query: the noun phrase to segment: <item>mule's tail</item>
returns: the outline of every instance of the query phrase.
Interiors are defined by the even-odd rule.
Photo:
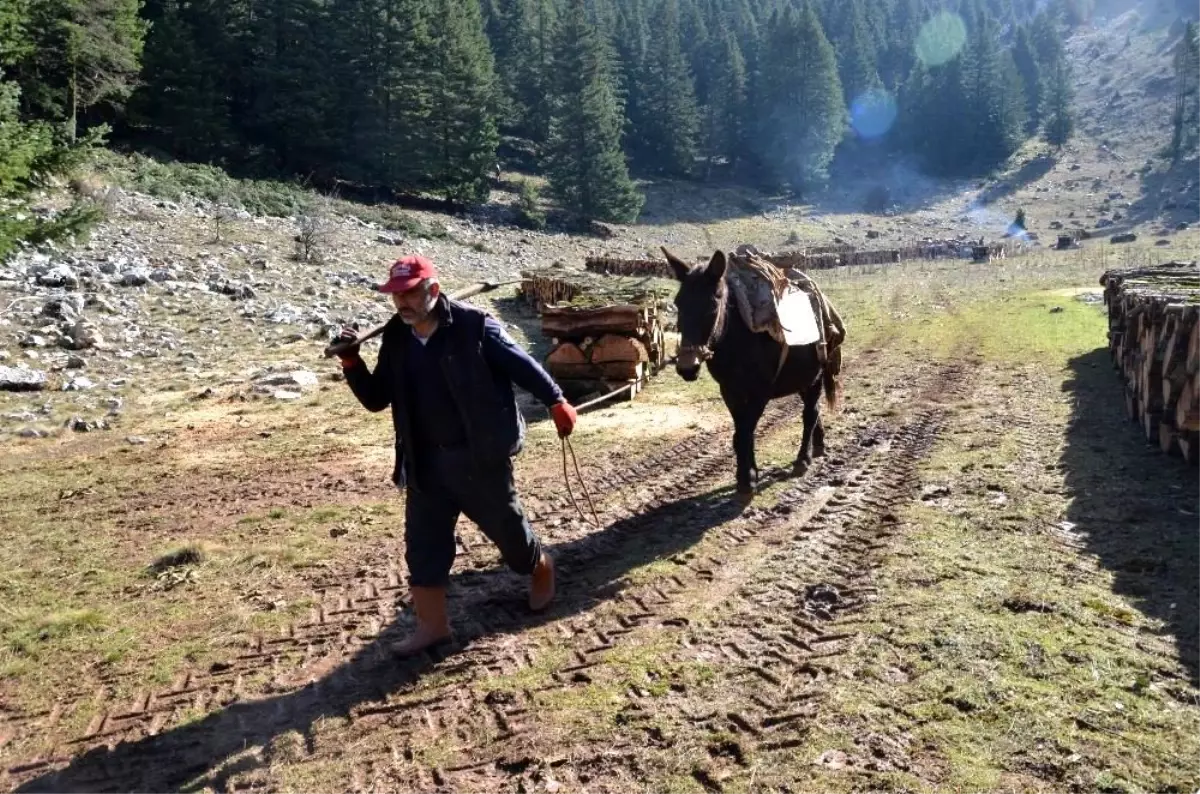
[[[842,395],[842,386],[840,374],[842,353],[839,345],[829,351],[822,373],[824,393],[827,405],[830,410],[835,410],[839,407]]]
[[[827,330],[826,338],[827,352],[822,374],[825,397],[828,406],[832,411],[839,407],[842,395],[841,371],[842,363],[842,351],[841,347],[846,335],[844,323],[833,305],[821,295]]]

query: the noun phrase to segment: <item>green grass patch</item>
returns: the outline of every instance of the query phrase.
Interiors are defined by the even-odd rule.
[[[1155,631],[1155,624],[1113,592],[1111,574],[1103,570],[1082,574],[1074,549],[1056,544],[1040,530],[1061,516],[1062,500],[1015,487],[1015,478],[1027,478],[1020,466],[1025,453],[1005,429],[991,430],[987,444],[977,435],[988,427],[986,407],[960,414],[956,427],[970,429],[949,432],[921,468],[924,483],[951,483],[947,504],[916,500],[897,514],[907,527],[904,537],[880,563],[875,580],[881,587],[879,604],[864,615],[866,645],[840,666],[842,675],[813,734],[807,788],[832,791],[852,790],[863,780],[812,763],[821,751],[835,746],[863,761],[872,756],[862,737],[873,733],[906,739],[912,769],[891,771],[891,782],[908,789],[973,790],[1048,788],[1056,790],[1195,790],[1200,781],[1200,708],[1182,703],[1172,691],[1178,679],[1164,675],[1161,658],[1139,646],[1138,634]],[[1079,334],[1065,331],[1047,353],[1051,364],[1081,342]],[[998,480],[1006,484],[1007,502],[997,503],[988,484]],[[871,788],[882,782],[872,774]]]
[[[105,617],[96,609],[67,609],[40,616],[16,615],[5,620],[0,626],[6,652],[37,660],[45,644],[87,635],[93,635],[103,631],[106,625]]]

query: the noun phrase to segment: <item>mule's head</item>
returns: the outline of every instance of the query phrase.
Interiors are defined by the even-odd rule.
[[[723,331],[726,296],[725,274],[727,265],[725,254],[718,249],[706,265],[691,267],[662,247],[664,254],[680,284],[674,302],[678,310],[678,325],[682,337],[675,369],[684,380],[693,381],[698,377],[701,365],[713,354],[711,349]]]

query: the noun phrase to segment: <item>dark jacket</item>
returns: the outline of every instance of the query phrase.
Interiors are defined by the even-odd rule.
[[[520,386],[548,406],[562,399],[561,389],[537,362],[521,349],[491,316],[474,307],[451,300],[442,295],[435,309],[440,320],[435,336],[445,334],[439,366],[463,426],[473,460],[480,466],[494,465],[516,455],[524,445],[525,421],[516,403],[513,384]],[[344,372],[349,386],[365,408],[374,412],[391,406],[396,438],[396,459],[392,480],[398,485],[417,485],[416,468],[422,457],[416,448],[413,422],[423,418],[413,416],[410,397],[412,384],[406,384],[405,352],[412,336],[411,328],[396,315],[384,329],[377,365],[372,373],[361,359]]]

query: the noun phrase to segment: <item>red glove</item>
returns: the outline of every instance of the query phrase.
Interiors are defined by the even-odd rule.
[[[560,437],[565,437],[571,434],[577,421],[577,413],[575,408],[568,402],[564,399],[550,407],[550,413],[558,431]]]

